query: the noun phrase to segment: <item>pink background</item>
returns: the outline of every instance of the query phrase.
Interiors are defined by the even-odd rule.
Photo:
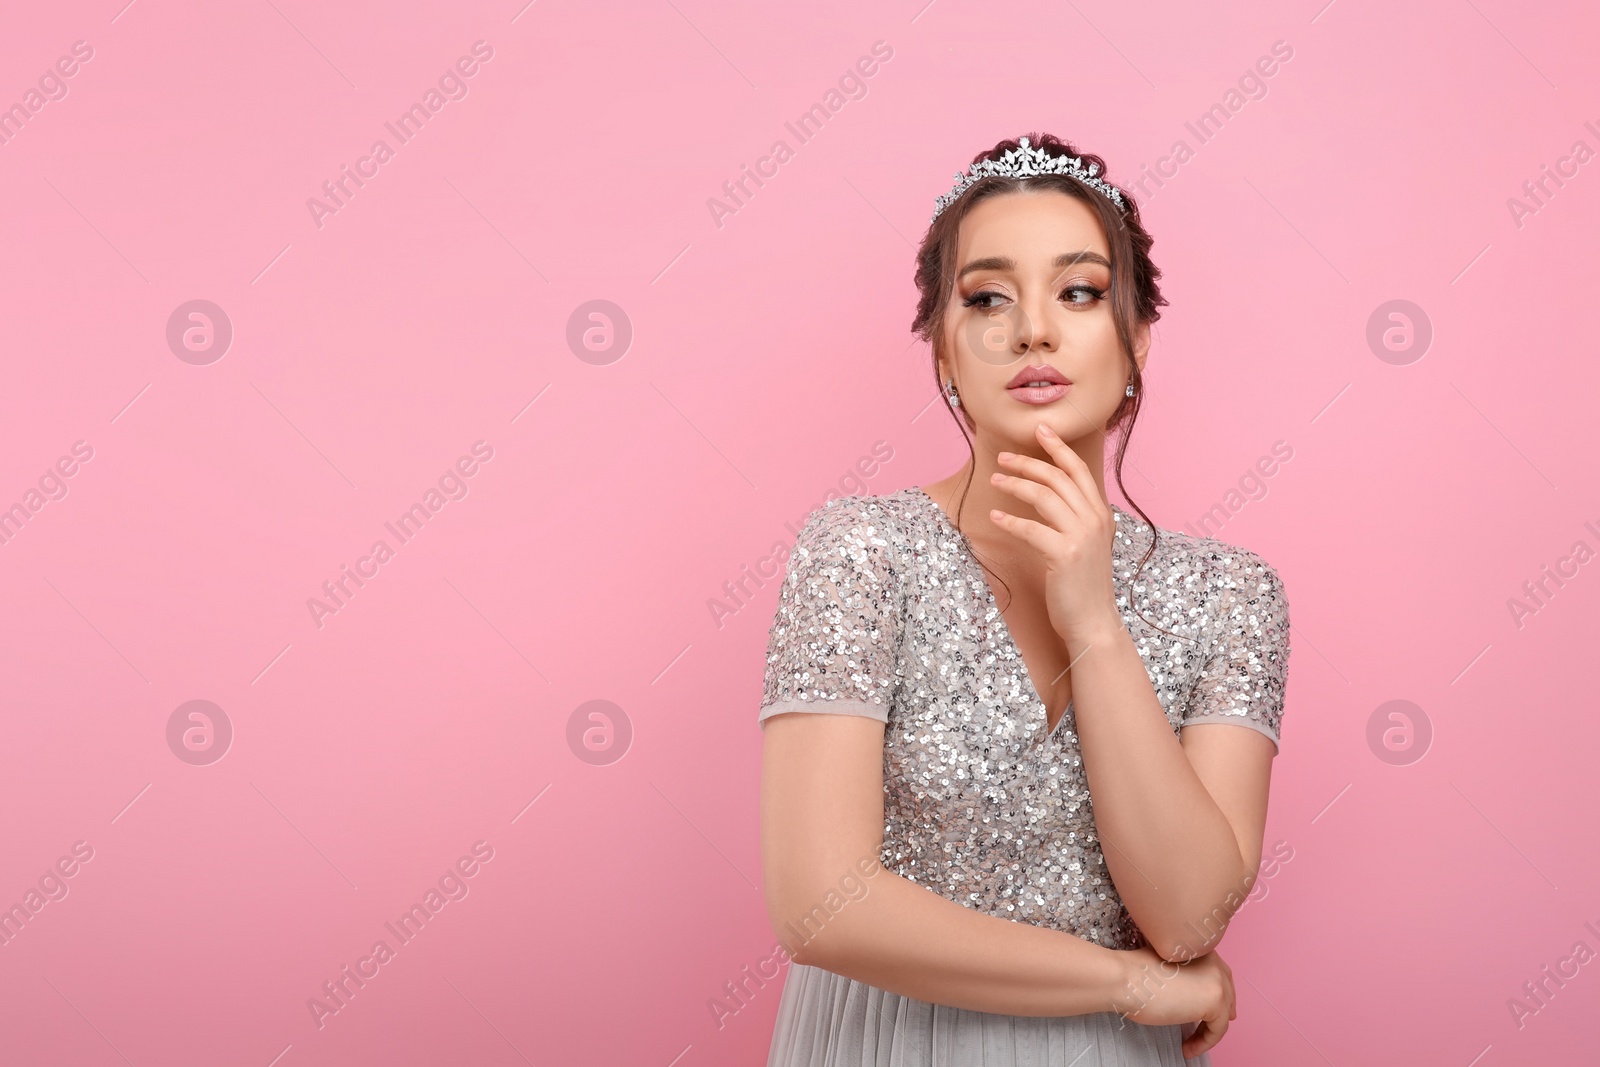
[[[1124,187],[1185,139],[1194,153],[1144,205],[1170,305],[1158,327],[1127,484],[1160,525],[1177,530],[1221,503],[1221,538],[1260,551],[1285,577],[1295,625],[1287,711],[1266,841],[1290,850],[1222,947],[1238,978],[1239,1018],[1213,1060],[1241,1064],[1544,1064],[1594,1056],[1600,963],[1587,963],[1519,1026],[1507,1002],[1583,943],[1600,952],[1593,672],[1600,566],[1595,273],[1600,162],[1587,162],[1520,225],[1507,201],[1600,129],[1594,17],[1569,3],[1288,4],[868,4],[176,3],[13,5],[0,19],[0,103],[18,102],[81,39],[94,53],[0,148],[5,386],[0,392],[0,507],[40,505],[0,548],[5,726],[0,904],[20,903],[79,841],[93,854],[0,950],[0,1059],[9,1064],[763,1064],[780,983],[756,990],[720,1028],[708,1002],[772,949],[759,883],[757,703],[777,581],[727,597],[830,491],[884,493],[949,474],[966,450],[935,398],[926,347],[910,339],[912,251],[952,173],[997,139],[1045,129],[1104,156]],[[234,732],[223,759],[195,766],[167,743],[173,711],[192,699],[217,704]],[[1389,700],[1413,701],[1432,728],[1424,758],[1396,766],[1368,742],[1368,720]],[[234,338],[191,364],[168,347],[168,319],[197,298],[222,308]],[[409,944],[385,930],[479,842],[493,854]],[[1366,341],[1373,312],[1399,298],[1422,308],[1433,343],[1387,362]],[[494,51],[407,144],[385,130],[479,40]],[[492,453],[414,539],[402,544],[386,530],[481,440]],[[786,129],[880,41],[893,53],[806,144]],[[1279,41],[1293,52],[1203,145],[1188,128]],[[632,343],[580,360],[568,321],[592,299],[620,307]],[[795,155],[719,227],[707,202],[782,137]],[[382,137],[395,153],[320,227],[306,203]],[[320,1028],[307,1002],[383,938],[395,954]],[[319,627],[306,603],[382,538],[395,553]],[[620,707],[607,766],[579,759],[568,722],[591,699]],[[1520,626],[1508,602],[1583,541],[1585,561]],[[1293,452],[1253,494],[1230,496],[1280,440]],[[47,475],[82,440],[93,457]]]

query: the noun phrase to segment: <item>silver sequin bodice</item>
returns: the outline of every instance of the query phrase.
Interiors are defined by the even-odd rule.
[[[893,494],[833,499],[810,515],[791,554],[769,639],[762,716],[789,710],[869,714],[884,720],[885,821],[881,860],[886,868],[965,906],[998,916],[1058,929],[1110,948],[1132,948],[1144,943],[1110,877],[1100,845],[1071,704],[1053,730],[980,564],[941,508],[917,486]],[[1277,573],[1252,551],[1164,528],[1136,583],[1132,577],[1150,541],[1150,529],[1116,506],[1113,577],[1119,609],[1174,731],[1196,721],[1233,722],[1278,738],[1289,650],[1287,602]]]

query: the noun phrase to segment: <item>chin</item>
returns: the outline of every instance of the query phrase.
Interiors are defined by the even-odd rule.
[[[1008,433],[1030,441],[1034,440],[1035,428],[1042,423],[1048,426],[1064,440],[1070,440],[1089,431],[1082,412],[1064,399],[1050,404],[1030,408],[1013,402],[1005,415],[1004,424]]]

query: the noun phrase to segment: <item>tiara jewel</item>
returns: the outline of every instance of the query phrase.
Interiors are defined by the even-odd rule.
[[[1028,137],[1019,138],[1019,147],[1005,152],[1001,160],[983,159],[970,166],[965,174],[956,171],[957,182],[950,191],[937,199],[934,220],[969,187],[983,178],[991,176],[1022,178],[1051,174],[1066,174],[1095,189],[1112,201],[1121,209],[1126,210],[1123,195],[1117,187],[1097,176],[1100,167],[1093,163],[1085,165],[1081,157],[1066,155],[1052,156],[1042,148],[1030,146]]]

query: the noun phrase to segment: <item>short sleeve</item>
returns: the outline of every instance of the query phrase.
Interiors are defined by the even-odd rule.
[[[758,722],[764,725],[769,717],[790,711],[863,715],[887,723],[889,708],[899,684],[898,648],[902,632],[902,602],[888,535],[891,518],[882,505],[861,497],[836,498],[813,511],[797,536],[787,564],[768,641],[764,683]]]
[[[1257,730],[1272,739],[1277,753],[1286,689],[1290,631],[1288,607],[1282,582],[1276,571],[1255,553],[1227,545],[1220,555],[1218,608],[1212,645],[1181,721],[1184,726],[1204,722],[1232,723]]]

